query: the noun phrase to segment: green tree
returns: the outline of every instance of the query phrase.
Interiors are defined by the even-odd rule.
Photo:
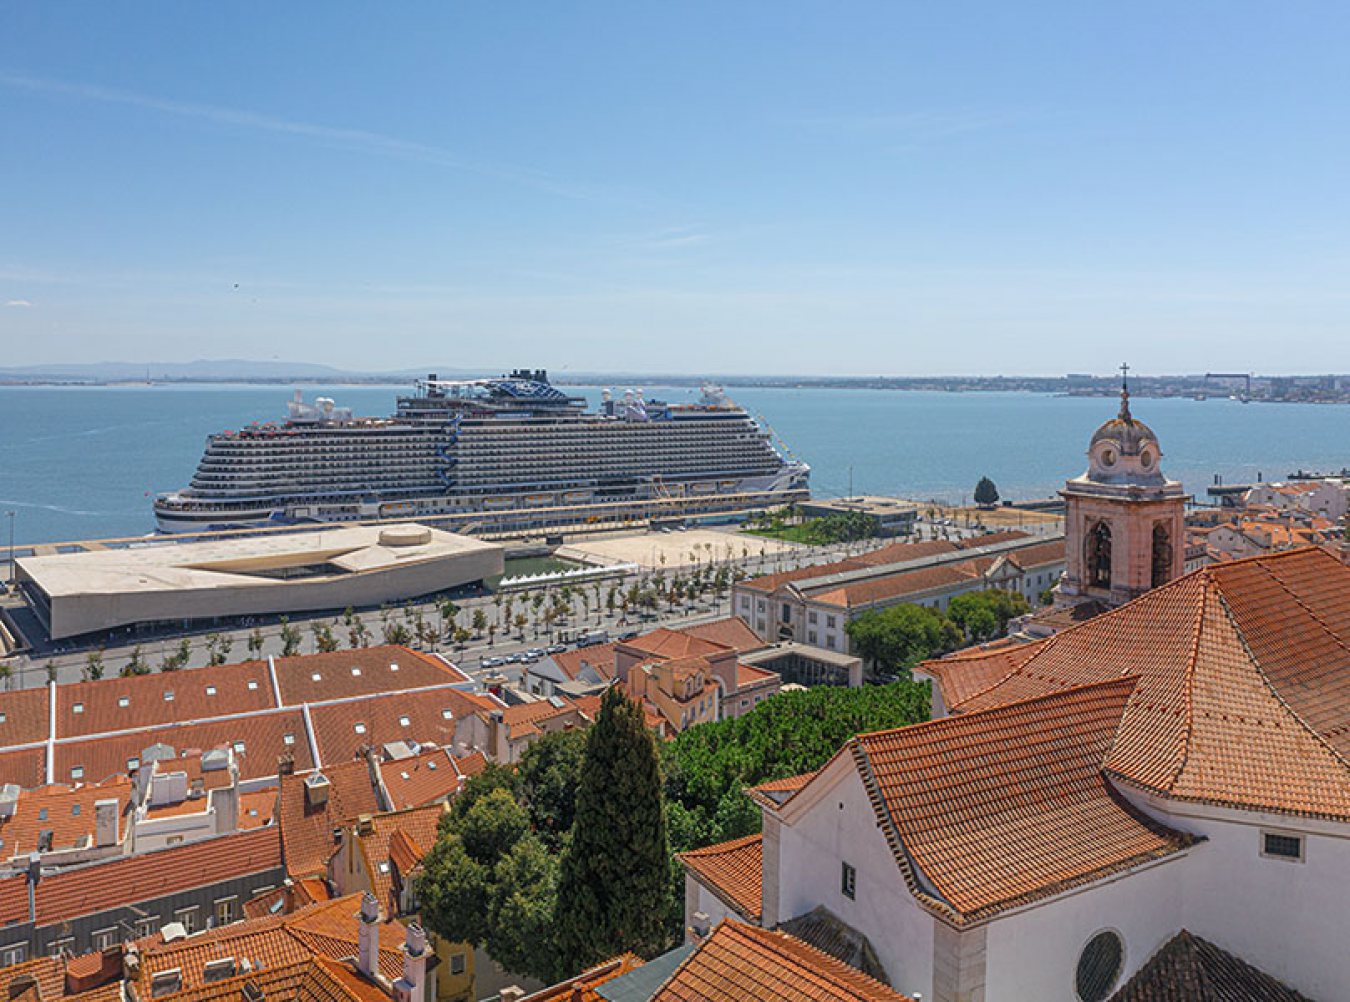
[[[58,678],[58,667],[55,661],[49,659],[45,665],[46,679],[48,683],[55,683]]]
[[[494,959],[508,970],[549,982],[557,978],[560,965],[555,944],[554,919],[558,905],[558,866],[556,858],[537,835],[525,834],[505,853],[494,868],[489,900],[489,951]]]
[[[475,609],[471,618],[471,627],[475,636],[481,636],[487,626],[487,617],[485,612],[481,607]]]
[[[452,832],[442,835],[424,859],[421,872],[416,881],[416,893],[421,906],[422,917],[427,926],[447,941],[481,945],[487,940],[489,915],[485,906],[489,895],[490,869],[469,856],[460,837]]]
[[[573,824],[576,793],[585,755],[586,732],[577,728],[545,734],[528,747],[521,757],[517,770],[515,783],[517,795],[528,811],[533,828],[548,849],[557,853]]]
[[[251,657],[255,659],[260,657],[265,643],[264,636],[260,628],[254,627],[248,636],[246,643],[247,648]]]
[[[970,642],[980,642],[1001,636],[1005,633],[1010,619],[1029,611],[1029,605],[1020,594],[996,589],[987,589],[981,591],[964,593],[953,598],[948,607],[948,616],[963,632]]]
[[[104,673],[103,648],[96,648],[87,652],[83,675],[86,680],[98,680],[102,678]]]
[[[282,657],[290,657],[296,655],[299,651],[302,637],[299,629],[291,623],[288,617],[282,615],[278,620],[281,626],[280,635],[282,643]]]
[[[140,645],[136,645],[133,649],[126,664],[120,674],[125,677],[149,674],[150,669]]]
[[[869,610],[848,623],[846,630],[856,651],[874,666],[886,672],[908,671],[923,660],[954,649],[961,644],[963,637],[960,629],[941,613],[931,608],[910,604],[902,604],[882,609]]]
[[[653,736],[646,728],[641,708],[614,686],[606,691],[595,723],[588,733],[571,840],[562,855],[558,891],[559,910],[555,922],[558,954],[573,971],[628,950],[649,957],[665,949],[671,889],[670,858],[659,762]]]
[[[996,485],[991,479],[986,476],[980,479],[975,488],[973,497],[977,505],[988,508],[997,505],[1000,498]]]

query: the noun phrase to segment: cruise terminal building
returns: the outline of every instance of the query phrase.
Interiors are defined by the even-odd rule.
[[[343,527],[183,543],[150,541],[140,546],[26,557],[16,561],[16,578],[31,609],[54,640],[142,624],[379,606],[478,582],[503,573],[504,551],[500,545],[415,524]]]

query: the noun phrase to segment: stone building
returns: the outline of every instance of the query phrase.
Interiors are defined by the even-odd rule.
[[[1122,382],[1119,414],[1099,427],[1092,437],[1088,451],[1089,467],[1082,475],[1068,481],[1061,492],[1066,504],[1066,567],[1057,589],[1056,604],[1063,606],[1096,599],[1111,608],[1125,603],[1183,574],[1185,562],[1184,508],[1188,499],[1180,482],[1166,479],[1159,465],[1162,454],[1157,437],[1147,425],[1134,418],[1130,410],[1128,385]]]

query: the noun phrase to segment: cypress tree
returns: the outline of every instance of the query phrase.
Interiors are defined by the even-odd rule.
[[[604,695],[597,719],[587,736],[585,756],[575,802],[575,818],[571,839],[562,856],[555,926],[559,958],[575,972],[627,950],[649,958],[667,946],[666,918],[671,900],[670,857],[658,754],[653,737],[645,725],[641,708],[613,685]]]

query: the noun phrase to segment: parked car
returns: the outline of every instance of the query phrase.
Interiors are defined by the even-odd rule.
[[[568,649],[566,644],[554,644],[549,646],[545,649],[547,654],[553,655],[565,652]]]

